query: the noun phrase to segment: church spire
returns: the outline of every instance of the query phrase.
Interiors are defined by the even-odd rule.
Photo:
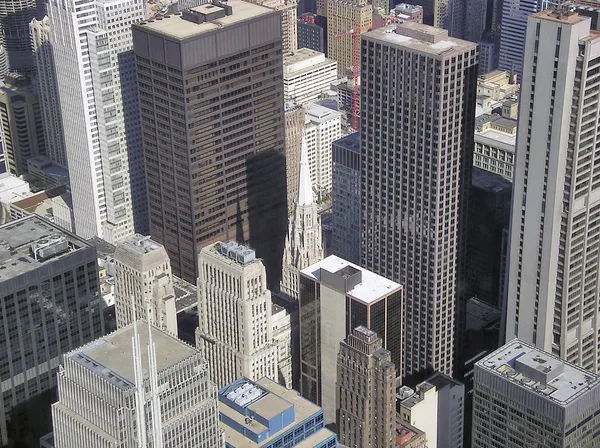
[[[305,133],[303,133],[301,143],[301,158],[299,172],[299,179],[297,205],[300,206],[305,206],[313,204],[314,200],[313,196],[312,183],[310,177],[310,173],[308,157],[308,149],[307,147]]]

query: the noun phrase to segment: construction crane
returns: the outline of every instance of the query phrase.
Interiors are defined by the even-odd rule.
[[[354,21],[354,27],[349,31],[335,35],[337,39],[349,36],[352,36],[352,70],[353,84],[351,104],[352,127],[357,133],[359,130],[359,94],[358,81],[360,66],[360,36],[363,32],[386,25],[399,20],[397,17],[390,17],[388,19],[365,26],[361,27],[356,19]]]

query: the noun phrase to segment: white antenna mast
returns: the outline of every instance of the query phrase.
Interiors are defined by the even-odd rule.
[[[149,303],[146,304],[147,312],[149,338],[148,353],[151,394],[151,408],[153,428],[153,448],[163,448],[162,419],[160,401],[160,396],[158,386],[158,378],[155,346],[152,337],[152,326],[150,322],[151,314]]]
[[[131,302],[133,317],[134,336],[132,337],[132,341],[134,364],[134,374],[136,389],[136,415],[138,438],[138,448],[147,448],[147,432],[145,414],[145,397],[144,380],[141,356],[140,341],[137,326],[137,320],[134,297],[131,295]]]

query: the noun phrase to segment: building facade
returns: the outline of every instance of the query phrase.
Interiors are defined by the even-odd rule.
[[[27,408],[27,401],[54,388],[56,384],[56,376],[62,355],[104,334],[104,327],[101,310],[96,249],[92,245],[37,215],[30,215],[0,227],[0,266],[1,328],[0,350],[3,361],[0,371],[0,389],[2,400],[0,407],[0,442],[4,445],[8,443],[7,420],[13,422],[33,417],[35,411]],[[30,422],[34,425],[40,422]]]
[[[289,224],[284,251],[282,267],[282,280],[280,286],[281,291],[293,300],[298,300],[299,288],[299,271],[323,259],[324,255],[322,236],[321,218],[314,198],[312,184],[309,171],[308,149],[304,135],[302,141],[302,153],[299,171],[299,178],[298,195],[294,203],[294,211],[289,220]]]
[[[304,133],[306,119],[305,118],[305,110],[300,105],[293,101],[287,101],[285,107],[285,147],[287,194],[287,200],[288,214],[293,212],[295,201],[298,195],[298,178],[301,156],[302,141]]]
[[[538,0],[504,0],[502,4],[502,16],[500,28],[500,36],[498,68],[501,70],[510,71],[516,74],[520,83],[523,69],[523,61],[525,46],[525,38],[527,27],[528,17],[536,12],[541,5]]]
[[[305,115],[306,119],[305,130],[305,136],[310,176],[311,181],[317,193],[319,200],[331,195],[332,183],[332,142],[342,137],[342,121],[343,113],[315,103],[310,103],[305,106]]]
[[[241,376],[256,380],[265,377],[278,380],[277,355],[277,345],[273,340],[271,301],[271,294],[266,285],[266,274],[264,265],[252,249],[233,242],[227,243],[218,243],[204,247],[200,254],[200,275],[198,281],[198,307],[199,325],[196,331],[196,342],[210,363],[211,377],[219,387],[223,387]]]
[[[7,171],[14,175],[19,176],[28,172],[27,159],[45,154],[45,144],[39,95],[38,83],[31,80],[28,76],[12,73],[5,77],[4,84],[0,83],[0,130],[2,134],[2,143],[5,153]]]
[[[365,268],[402,283],[406,289],[404,359],[403,374],[419,377],[428,368],[449,374],[453,371],[456,330],[461,313],[464,289],[466,210],[471,179],[477,64],[476,44],[448,37],[447,31],[412,22],[373,30],[362,37],[362,54],[369,56],[362,67],[361,113],[361,261]],[[388,65],[390,69],[379,74],[380,67]]]
[[[291,320],[292,316],[287,309],[272,302],[272,319],[271,317],[273,339],[277,347],[277,382],[288,389],[292,389],[293,373],[292,344],[292,324]]]
[[[321,53],[325,53],[326,51],[324,36],[324,29],[316,23],[316,15],[312,13],[304,13],[298,20],[297,28],[298,32],[298,48],[308,48]]]
[[[332,226],[333,230],[332,247],[332,253],[352,263],[360,264],[360,239],[356,236],[360,234],[360,197],[361,179],[360,168],[361,164],[360,147],[360,137],[357,132],[332,142]]]
[[[525,446],[540,446],[562,448],[570,447],[591,448],[597,446],[600,409],[600,377],[522,341],[514,339],[475,364],[474,381],[472,447],[477,448],[513,448]]]
[[[239,0],[232,0],[225,4],[207,4],[158,20],[136,24],[133,28],[141,109],[150,219],[150,234],[154,240],[164,245],[170,258],[174,275],[194,283],[198,276],[197,254],[202,247],[222,239],[249,241],[266,262],[271,285],[279,281],[286,224],[285,138],[282,75],[282,44],[280,15],[276,11]],[[162,50],[157,53],[150,50],[158,45]]]
[[[330,89],[331,83],[337,79],[337,64],[333,59],[326,58],[324,54],[308,48],[301,48],[292,54],[286,55],[284,59],[283,79],[284,83],[284,93],[286,101],[292,100],[301,105],[315,101],[319,98],[320,94]]]
[[[391,358],[391,353],[382,348],[382,342],[376,333],[360,325],[340,344],[337,360],[336,404],[337,410],[337,429],[340,443],[349,447],[395,448],[396,398],[395,394],[396,380],[396,370]]]
[[[144,319],[161,329],[177,336],[178,332],[175,302],[175,294],[169,258],[164,247],[148,238],[137,233],[117,242],[114,254],[114,287],[115,309],[117,328],[121,328],[131,324],[138,319]]]
[[[76,233],[85,238],[99,236],[111,243],[136,231],[146,234],[147,212],[139,117],[138,95],[135,83],[135,58],[132,51],[131,25],[145,18],[145,2],[141,0],[87,0],[83,2],[51,0],[47,3],[50,31],[50,39],[60,100],[67,164],[70,170],[70,181],[74,211]]]
[[[65,148],[65,139],[62,124],[62,114],[59,97],[55,62],[51,42],[50,19],[46,16],[40,20],[31,20],[30,27],[31,41],[35,60],[39,99],[41,107],[46,154],[52,161],[62,166],[67,167]]]
[[[281,15],[282,19],[282,49],[284,54],[295,52],[298,48],[298,26],[297,22],[298,0],[247,0],[253,3],[278,11]]]
[[[401,377],[402,324],[403,286],[333,255],[301,271],[300,276],[299,317],[301,373],[300,386],[302,396],[323,407],[327,424],[336,422],[336,371],[339,343],[355,328],[361,325],[377,333],[383,342],[383,347],[391,352],[391,359],[396,367],[397,374]]]
[[[114,446],[133,448],[143,445],[189,448],[224,448],[219,427],[217,388],[211,380],[207,362],[197,350],[158,328],[141,322],[128,326],[66,354],[58,375],[58,387],[59,401],[53,405],[54,448],[74,448],[78,447],[103,448]],[[134,352],[137,348],[138,356],[132,356],[132,347]],[[150,363],[151,351],[155,361]]]
[[[335,434],[324,427],[324,419],[323,410],[301,397],[296,391],[285,388],[266,377],[254,382],[246,377],[241,377],[219,391],[219,404],[220,426],[224,433],[226,448],[242,448],[246,447],[267,448],[281,447],[334,448],[338,446]],[[248,421],[256,423],[249,426]]]
[[[341,77],[346,75],[348,69],[353,66],[353,40],[352,35],[347,35],[348,31],[358,28],[361,34],[367,30],[371,26],[372,22],[373,6],[365,0],[328,0],[324,2],[326,6],[327,28],[328,37],[327,40],[327,56],[337,62],[338,75]],[[338,38],[337,35],[345,35]]]
[[[35,73],[36,65],[32,53],[30,43],[29,23],[35,18],[39,18],[43,11],[43,5],[35,0],[8,0],[0,2],[0,47],[4,47],[7,69],[18,73],[31,75]]]
[[[600,203],[596,199],[600,193],[600,181],[596,177],[600,172],[591,162],[599,127],[596,81],[596,72],[600,67],[600,36],[590,32],[590,20],[575,13],[544,11],[530,17],[527,32],[517,143],[511,223],[509,266],[505,325],[506,341],[515,337],[592,371],[598,371],[600,367],[597,348],[600,342],[600,333],[595,323],[600,318],[597,303],[597,290],[599,281],[596,235],[600,230]]]
[[[473,166],[492,173],[500,175],[509,181],[513,181],[514,171],[516,134],[517,130],[517,120],[504,117],[498,114],[484,114],[476,118],[474,154],[473,159]]]
[[[437,393],[437,447],[459,448],[463,448],[464,436],[465,404],[465,385],[446,375],[437,373],[426,379],[426,382],[434,386]]]

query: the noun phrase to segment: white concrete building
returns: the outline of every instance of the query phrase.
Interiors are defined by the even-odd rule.
[[[291,314],[284,308],[274,303],[272,305],[272,327],[273,339],[277,347],[277,381],[288,389],[292,389],[292,371],[293,367],[292,362],[292,337]]]
[[[219,424],[217,389],[210,376],[207,362],[197,350],[158,328],[139,322],[116,331],[65,354],[58,375],[58,387],[59,401],[52,405],[53,435],[53,448],[106,448],[111,447],[136,448],[141,446],[191,448],[224,448],[225,444]],[[45,436],[42,443],[52,437]],[[152,412],[158,408],[163,412]]]
[[[425,381],[436,388],[438,400],[437,425],[437,443],[438,447],[457,448],[463,448],[464,429],[465,385],[446,375],[440,373],[436,373],[430,377]]]
[[[118,329],[126,326],[139,319],[148,319],[148,310],[150,314],[150,323],[176,336],[178,333],[175,301],[176,301],[169,258],[164,246],[150,239],[150,237],[134,234],[118,242],[114,254],[115,310]],[[135,306],[135,316],[132,307],[132,301]]]
[[[294,300],[298,300],[299,280],[299,271],[323,259],[324,255],[322,240],[322,234],[321,219],[313,196],[312,185],[309,172],[308,151],[305,136],[302,137],[301,161],[299,171],[298,196],[294,202],[294,211],[289,220],[288,232],[286,236],[282,267],[282,280],[280,285],[281,291]]]
[[[399,390],[397,397],[401,401],[399,415],[401,420],[425,432],[427,441],[427,448],[438,448],[438,393],[434,385],[424,381],[416,386],[414,390],[406,386],[402,386]]]
[[[290,54],[284,56],[284,97],[286,101],[292,100],[299,104],[304,104],[318,99],[320,94],[330,89],[331,84],[337,79],[337,65],[336,61],[326,58],[324,54],[308,48],[301,48]]]
[[[314,103],[310,103],[305,106],[306,114],[305,136],[308,155],[308,160],[310,171],[310,179],[320,199],[331,194],[332,184],[332,142],[342,137],[342,121],[343,113],[328,108]]]
[[[145,17],[145,1],[138,0],[50,0],[47,5],[50,30],[50,41],[54,58],[65,141],[65,150],[69,170],[75,217],[75,231],[84,238],[98,236],[112,242],[135,232],[146,233],[147,220],[146,199],[137,95],[135,61],[132,49],[131,25]]]
[[[196,331],[196,344],[202,350],[210,364],[211,376],[219,388],[226,386],[239,377],[244,376],[255,381],[263,377],[267,377],[276,381],[278,377],[278,346],[273,340],[271,294],[266,285],[266,270],[261,260],[256,258],[254,250],[234,242],[224,243],[218,242],[202,249],[199,257],[198,306],[199,327]]]
[[[509,266],[505,320],[505,341],[515,337],[591,371],[600,371],[598,348],[600,341],[598,291],[600,284],[600,264],[597,241],[600,233],[600,164],[595,163],[598,153],[597,144],[600,134],[599,102],[600,36],[590,30],[590,19],[573,13],[544,11],[531,16],[528,21],[516,151],[509,257]]]
[[[473,166],[498,174],[511,181],[513,180],[517,121],[515,120],[503,117],[497,114],[484,114],[476,118],[475,129]]]

